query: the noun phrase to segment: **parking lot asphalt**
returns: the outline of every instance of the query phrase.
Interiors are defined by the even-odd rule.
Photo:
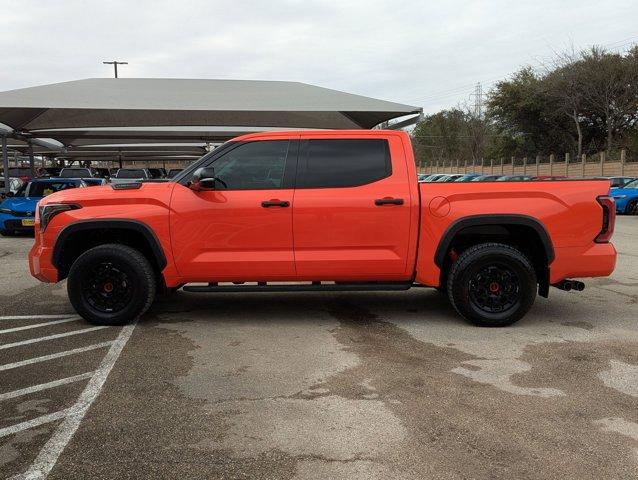
[[[442,295],[433,290],[381,293],[178,294],[160,299],[136,325],[94,329],[74,315],[66,297],[65,284],[45,285],[30,278],[25,260],[32,238],[0,238],[0,478],[105,479],[213,478],[306,479],[528,478],[619,479],[638,478],[638,217],[620,217],[613,237],[620,256],[613,277],[586,281],[586,291],[577,293],[552,289],[549,300],[538,298],[531,312],[516,325],[502,329],[481,329],[462,322]]]

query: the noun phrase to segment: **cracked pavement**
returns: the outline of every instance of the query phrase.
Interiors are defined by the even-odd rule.
[[[581,293],[551,290],[549,300],[538,298],[531,312],[519,323],[506,329],[480,329],[462,322],[442,295],[433,290],[381,293],[177,294],[159,300],[137,326],[98,396],[48,478],[140,479],[149,478],[298,479],[542,479],[638,479],[638,217],[619,217],[613,241],[620,253],[616,272],[609,278],[586,280],[587,288]],[[42,285],[29,278],[24,260],[31,238],[0,239],[0,254],[6,253],[0,296],[0,315],[62,314],[71,312],[63,285]],[[58,424],[52,423],[0,439],[0,478],[22,473],[31,463]],[[75,384],[32,394],[0,404],[1,429],[15,418],[43,415],[65,406],[83,387]],[[75,374],[98,357],[75,357],[20,372],[0,372],[0,393],[36,383],[40,377],[54,378],[63,371]],[[30,355],[42,354],[34,344]]]

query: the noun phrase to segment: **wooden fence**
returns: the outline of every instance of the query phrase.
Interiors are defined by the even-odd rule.
[[[431,165],[418,166],[419,173],[471,173],[503,175],[555,175],[573,177],[618,176],[633,176],[638,177],[638,162],[628,162],[626,153],[623,149],[618,160],[607,160],[604,152],[592,157],[583,156],[580,160],[571,159],[568,153],[559,159],[550,154],[548,161],[541,161],[540,156],[533,159],[524,158],[520,159],[511,159],[507,162],[503,160],[487,160],[473,165],[471,161],[454,161],[443,163],[436,162]]]

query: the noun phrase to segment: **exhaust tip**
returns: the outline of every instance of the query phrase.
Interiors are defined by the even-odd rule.
[[[562,290],[567,291],[572,291],[570,290],[579,291],[583,291],[585,288],[585,284],[582,282],[574,280],[564,280],[552,285],[555,287]]]

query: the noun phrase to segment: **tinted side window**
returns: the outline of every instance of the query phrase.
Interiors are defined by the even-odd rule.
[[[243,144],[233,149],[216,160],[211,165],[215,171],[215,175],[220,181],[216,187],[217,189],[240,190],[265,189],[275,189],[282,188],[284,173],[290,142],[286,140],[271,140],[267,141],[256,141]]]
[[[391,165],[388,141],[383,139],[340,139],[332,140],[314,139],[307,142],[304,171],[297,185],[298,188],[345,187],[363,185],[377,181],[391,175]]]

